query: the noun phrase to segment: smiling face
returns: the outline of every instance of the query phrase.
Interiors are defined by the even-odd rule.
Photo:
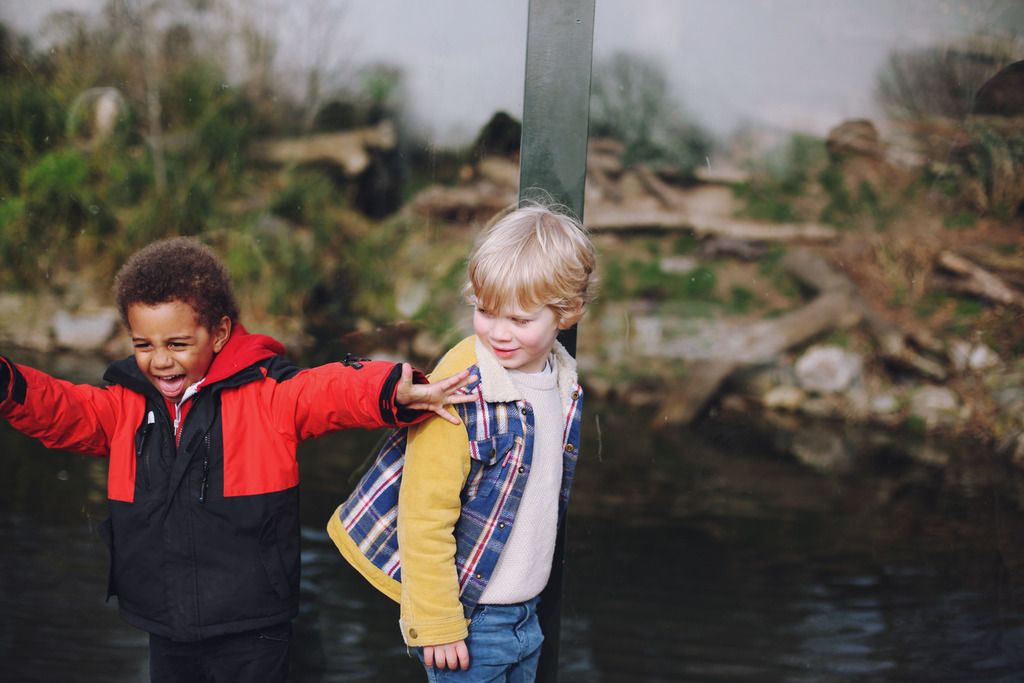
[[[495,313],[478,305],[474,312],[474,331],[482,343],[493,352],[501,365],[507,369],[531,373],[542,371],[561,327],[553,310],[547,306],[526,310],[516,308]]]
[[[137,303],[128,307],[127,316],[137,365],[146,377],[166,399],[178,403],[187,387],[202,379],[206,374],[216,353],[222,349],[230,336],[232,321],[226,316],[211,330],[200,324],[194,308],[185,302],[175,300],[151,306]]]

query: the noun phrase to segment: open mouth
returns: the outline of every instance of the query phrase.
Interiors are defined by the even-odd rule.
[[[163,377],[154,377],[157,388],[165,397],[175,397],[181,394],[185,388],[186,376],[183,374]]]

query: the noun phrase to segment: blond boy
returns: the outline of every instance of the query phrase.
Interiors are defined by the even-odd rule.
[[[457,406],[462,425],[436,420],[394,431],[379,453],[374,465],[329,521],[328,530],[343,555],[377,588],[401,604],[401,630],[406,644],[417,647],[430,680],[533,680],[543,638],[535,609],[549,578],[558,528],[564,516],[578,453],[582,396],[573,359],[555,338],[579,320],[592,292],[595,254],[585,229],[574,219],[546,208],[533,206],[513,210],[487,228],[469,260],[467,294],[474,306],[474,333],[448,352],[433,373],[439,377],[468,368],[477,379],[461,390],[475,399]]]

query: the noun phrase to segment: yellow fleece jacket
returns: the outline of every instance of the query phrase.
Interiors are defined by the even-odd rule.
[[[441,419],[431,419],[410,428],[400,491],[397,526],[401,553],[401,583],[388,576],[368,560],[345,531],[336,513],[329,520],[328,532],[345,558],[373,585],[401,605],[400,625],[405,643],[411,646],[439,645],[465,639],[468,634],[468,623],[460,600],[455,561],[456,545],[454,530],[461,512],[460,496],[470,470],[469,442],[464,424],[455,425]],[[477,363],[475,336],[469,336],[450,350],[430,375],[430,380],[447,377]]]

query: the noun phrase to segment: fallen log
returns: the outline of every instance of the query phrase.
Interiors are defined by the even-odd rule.
[[[937,262],[940,267],[959,276],[957,280],[950,281],[939,279],[938,282],[950,288],[966,292],[997,303],[1024,308],[1024,295],[1007,285],[1003,279],[979,266],[962,256],[950,251],[944,251],[939,254]]]
[[[699,415],[730,375],[740,367],[768,363],[787,350],[799,346],[829,330],[848,328],[864,322],[879,344],[881,356],[886,360],[936,380],[946,379],[947,372],[941,364],[917,352],[910,342],[918,339],[913,332],[906,332],[889,323],[870,309],[862,300],[854,284],[843,274],[833,269],[825,259],[806,249],[796,249],[788,252],[779,263],[783,270],[817,294],[809,303],[776,319],[759,321],[730,329],[726,335],[688,347],[698,352],[677,355],[689,361],[688,374],[681,386],[669,389],[653,422],[654,427],[689,423]],[[937,347],[935,340],[925,337],[918,340],[920,346],[930,349]]]
[[[478,219],[485,220],[516,202],[515,190],[500,188],[489,183],[470,187],[456,187],[450,188],[437,186],[431,187],[419,193],[408,205],[409,209],[420,216],[466,224]]]
[[[830,329],[855,325],[862,319],[862,311],[852,283],[842,275],[832,270],[825,260],[808,250],[795,250],[788,253],[781,262],[783,269],[804,284],[817,290],[819,295],[805,306],[772,320],[762,320],[733,330],[726,340],[706,346],[711,356],[690,365],[682,386],[669,390],[652,426],[687,424],[696,418],[732,373],[741,366],[769,362],[785,350],[801,344]]]
[[[838,231],[832,227],[815,223],[762,223],[719,216],[694,214],[681,210],[659,209],[640,209],[616,206],[597,205],[587,208],[587,225],[594,232],[627,232],[647,230],[666,231],[691,231],[701,237],[706,235],[721,236],[738,240],[760,242],[830,242],[838,239]]]
[[[659,178],[655,172],[645,165],[637,164],[632,170],[645,189],[666,209],[679,209],[683,203],[682,199],[678,196],[678,191]]]
[[[374,127],[337,133],[327,133],[287,139],[256,141],[251,150],[252,157],[258,161],[277,164],[303,164],[324,162],[337,164],[348,178],[356,177],[370,165],[370,149],[393,149],[396,143],[396,135],[393,124],[386,120]]]

